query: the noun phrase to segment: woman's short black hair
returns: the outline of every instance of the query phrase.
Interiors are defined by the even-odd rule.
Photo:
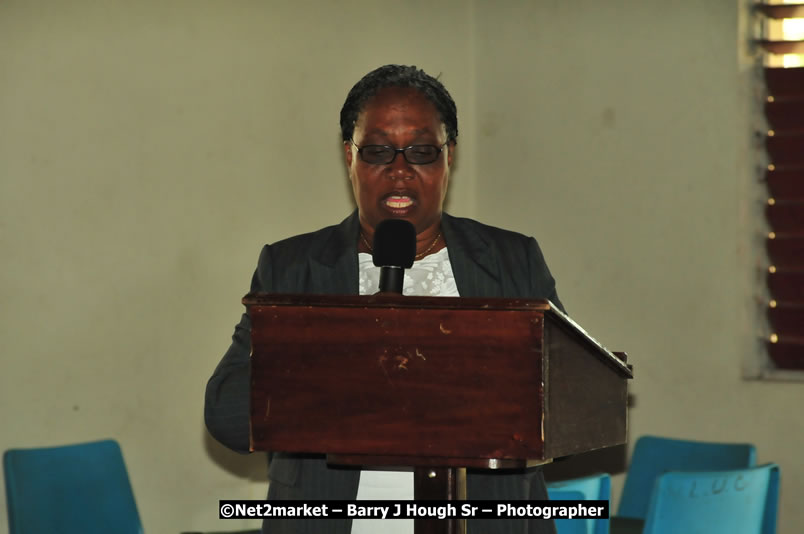
[[[368,73],[352,87],[345,101],[340,114],[340,123],[343,140],[348,142],[352,138],[356,121],[367,102],[380,90],[389,87],[405,87],[413,88],[419,91],[435,106],[446,129],[448,142],[455,141],[458,135],[456,106],[449,93],[440,81],[414,66],[396,65],[392,64],[380,67]]]

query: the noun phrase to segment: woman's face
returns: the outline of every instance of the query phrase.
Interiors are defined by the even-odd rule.
[[[366,105],[356,121],[352,142],[344,142],[346,161],[363,231],[370,236],[379,222],[389,218],[405,219],[413,224],[420,239],[429,239],[438,232],[455,146],[453,142],[445,146],[434,162],[421,165],[409,164],[402,153],[397,153],[393,163],[376,165],[364,162],[356,148],[368,145],[386,145],[398,148],[404,148],[413,145],[433,145],[440,148],[447,140],[446,129],[432,103],[415,88],[386,88],[378,92]]]

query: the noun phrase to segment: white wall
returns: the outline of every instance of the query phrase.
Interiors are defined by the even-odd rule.
[[[339,221],[352,209],[338,142],[338,112],[349,87],[370,69],[388,62],[415,64],[441,76],[458,103],[461,135],[458,170],[451,181],[450,211],[536,235],[558,281],[560,296],[574,317],[611,348],[627,350],[635,367],[630,433],[755,442],[761,459],[781,464],[783,483],[780,534],[793,534],[804,517],[793,496],[804,490],[799,450],[804,434],[794,411],[804,400],[802,385],[743,381],[740,361],[756,349],[750,285],[756,262],[750,231],[752,160],[746,157],[748,109],[744,102],[748,67],[738,64],[738,5],[734,2],[552,2],[322,2],[214,1],[66,2],[0,2],[0,358],[0,448],[39,446],[114,436],[122,444],[146,532],[234,529],[250,523],[218,522],[216,504],[219,498],[263,498],[266,488],[263,459],[235,456],[208,439],[202,422],[203,386],[227,344],[262,243]]]
[[[758,338],[764,328],[754,298],[763,293],[758,273],[762,255],[758,223],[751,219],[762,214],[755,169],[757,155],[751,145],[752,75],[743,40],[748,23],[737,18],[744,3],[652,0],[643,2],[582,0],[575,2],[506,2],[503,9],[488,9],[476,17],[478,156],[477,217],[536,236],[557,281],[559,295],[572,316],[611,349],[628,351],[636,375],[630,390],[636,403],[630,411],[630,437],[651,434],[693,439],[752,442],[757,445],[759,462],[778,462],[783,473],[779,533],[799,532],[804,516],[797,498],[804,490],[804,468],[800,456],[804,433],[796,407],[804,405],[804,384],[747,381],[742,378],[742,362],[760,357]],[[618,496],[623,477],[616,477],[614,491]]]
[[[222,448],[207,437],[202,418],[204,385],[229,343],[262,244],[342,220],[353,208],[340,146],[339,111],[349,89],[363,74],[385,63],[412,63],[442,75],[462,110],[473,108],[471,50],[467,47],[470,13],[462,2],[409,2],[397,6],[374,3],[173,1],[99,2],[0,2],[0,339],[3,368],[0,379],[0,448],[39,446],[113,437],[122,444],[146,533],[235,529],[242,525],[216,520],[219,498],[265,498],[265,458],[243,458]],[[464,212],[474,189],[472,136],[466,135],[466,156],[454,177],[450,200]]]

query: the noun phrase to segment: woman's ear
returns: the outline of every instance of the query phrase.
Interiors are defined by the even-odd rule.
[[[447,162],[450,169],[453,165],[457,145],[456,141],[452,140],[447,145]]]
[[[344,141],[345,163],[346,161],[347,168],[351,168],[353,156],[352,145],[354,144],[350,141]]]

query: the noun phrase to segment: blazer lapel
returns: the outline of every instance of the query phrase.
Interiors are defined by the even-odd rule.
[[[493,256],[493,245],[461,219],[453,217],[445,212],[442,217],[442,230],[459,293],[463,297],[503,297],[498,265]],[[358,294],[357,238],[359,230],[358,212],[355,211],[334,229],[332,233],[322,236],[321,252],[310,258],[309,265],[311,274],[309,292],[317,294]]]
[[[310,283],[309,292],[316,294],[358,294],[358,278],[357,239],[359,228],[358,212],[354,211],[351,215],[334,228],[332,232],[323,235],[321,239],[326,241],[320,244],[320,253],[310,258],[309,263],[310,275]]]
[[[499,267],[492,254],[493,244],[488,242],[482,235],[475,231],[461,219],[442,213],[442,230],[447,247],[451,265],[456,281],[457,288],[461,297],[498,297],[503,296],[499,273]]]

